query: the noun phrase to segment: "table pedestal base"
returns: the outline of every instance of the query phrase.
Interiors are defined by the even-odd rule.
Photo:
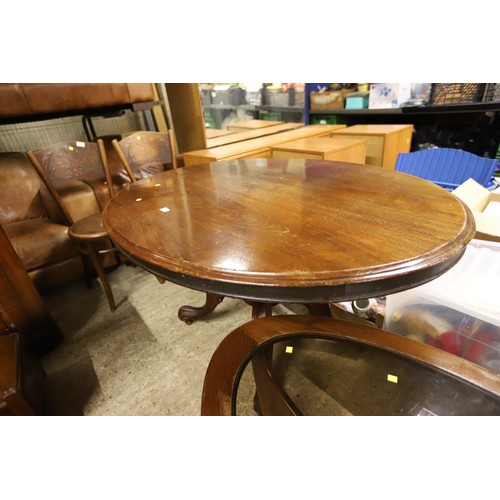
[[[200,307],[185,305],[179,308],[178,315],[179,319],[190,325],[195,321],[213,312],[218,305],[222,302],[224,296],[212,293],[206,293],[206,301],[204,305]],[[269,303],[245,300],[252,308],[252,319],[256,319],[268,316],[272,316],[272,309],[275,304]],[[329,304],[313,303],[311,304],[305,304],[308,310],[311,315],[331,317]]]

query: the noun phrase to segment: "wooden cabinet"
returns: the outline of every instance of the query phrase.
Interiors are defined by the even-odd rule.
[[[406,153],[410,151],[413,128],[413,125],[392,125],[373,124],[369,125],[356,125],[332,132],[332,137],[340,137],[365,140],[367,142],[366,159],[366,164],[392,169],[394,169],[399,153]]]
[[[29,356],[23,347],[21,333],[14,329],[3,331],[0,327],[0,416],[26,416],[41,415],[45,413],[43,381],[44,373],[40,363],[33,356]]]
[[[336,161],[342,161],[354,163],[365,164],[367,141],[363,140],[331,137],[310,137],[276,145],[271,148],[273,158],[299,158],[320,159]]]
[[[64,338],[57,324],[49,313],[43,300],[23,266],[2,227],[0,227],[0,325],[15,325],[23,335],[27,345],[38,355],[42,355],[53,349]]]

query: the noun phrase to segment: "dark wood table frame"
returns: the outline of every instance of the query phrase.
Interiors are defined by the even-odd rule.
[[[224,296],[243,299],[253,305],[253,318],[270,315],[274,303],[303,303],[316,312],[329,303],[364,298],[383,296],[417,286],[436,278],[457,263],[475,232],[474,218],[468,208],[449,192],[427,181],[405,174],[378,167],[320,160],[290,159],[239,159],[196,165],[162,173],[128,186],[112,199],[103,212],[104,227],[117,247],[132,261],[163,279],[210,294],[204,308],[184,306],[178,314],[187,313],[192,320],[213,310]]]

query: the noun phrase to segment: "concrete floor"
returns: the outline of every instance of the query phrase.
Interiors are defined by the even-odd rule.
[[[206,370],[212,355],[221,340],[234,329],[251,319],[251,307],[242,300],[226,298],[209,317],[187,325],[177,318],[178,307],[186,304],[201,306],[205,299],[205,294],[166,282],[161,285],[153,275],[134,267],[124,265],[108,275],[118,308],[110,312],[104,293],[97,281],[91,290],[80,280],[45,295],[47,307],[64,334],[64,341],[41,360],[47,375],[48,414],[60,416],[80,415],[97,416],[200,416],[203,384]],[[366,349],[317,340],[296,340],[292,358],[276,345],[275,374],[283,381],[285,389],[306,415],[376,415],[383,408],[384,415],[417,414],[499,414],[498,405],[436,378],[436,373],[417,370],[393,356],[367,356]],[[244,372],[237,399],[237,415],[256,416],[253,406],[254,384],[249,366]],[[298,306],[276,305],[273,314],[296,314]],[[398,384],[387,383],[387,373],[399,373]]]
[[[104,294],[97,281],[92,289],[88,289],[83,281],[77,281],[44,295],[49,310],[65,336],[61,344],[41,360],[47,375],[47,387],[49,410],[53,415],[159,415],[194,416],[200,414],[202,390],[205,371],[214,350],[225,335],[241,324],[251,319],[251,307],[241,300],[225,298],[210,317],[188,326],[177,318],[178,307],[187,304],[198,306],[204,304],[204,294],[166,282],[161,285],[155,277],[135,267],[123,265],[108,275],[118,308],[114,313],[110,311]],[[252,406],[242,405],[240,411],[253,415]],[[275,313],[290,313],[284,307],[276,306]]]

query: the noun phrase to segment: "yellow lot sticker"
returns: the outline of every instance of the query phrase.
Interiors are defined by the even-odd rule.
[[[387,374],[387,381],[398,384],[398,376],[390,374]]]

